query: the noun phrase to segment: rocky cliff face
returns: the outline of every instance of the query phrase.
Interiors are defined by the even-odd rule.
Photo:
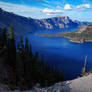
[[[65,28],[69,28],[78,27],[79,26],[75,21],[74,23],[71,19],[70,20],[68,16],[63,16],[61,17],[55,17],[46,19],[36,20],[36,22],[39,26],[39,28],[40,28],[44,29],[42,28],[49,29],[56,29]]]
[[[72,21],[68,16],[56,17],[45,19],[39,19],[41,20],[37,19],[28,18],[21,16],[11,13],[5,11],[0,8],[0,28],[7,27],[9,27],[10,24],[13,24],[14,30],[17,35],[23,34],[25,33],[32,32],[36,30],[47,29],[54,29],[69,28],[73,28],[78,27],[84,25],[88,25],[88,22],[84,22],[86,23],[77,21]]]

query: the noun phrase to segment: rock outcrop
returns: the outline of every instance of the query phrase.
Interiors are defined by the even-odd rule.
[[[92,92],[92,74],[82,77],[77,78],[73,80],[63,82],[57,83],[54,85],[50,87],[44,88],[39,88],[35,87],[33,90],[25,91],[21,91],[17,90],[13,91],[6,91],[9,92]],[[6,88],[7,90],[7,87]]]

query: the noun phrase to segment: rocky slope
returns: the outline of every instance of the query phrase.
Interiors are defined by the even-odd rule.
[[[92,92],[92,74],[89,75],[88,76],[81,77],[70,81],[66,81],[62,83],[58,83],[46,89],[44,89],[44,90],[50,90],[49,92]],[[40,92],[46,92],[46,91],[40,91]],[[42,89],[43,90],[43,89]]]
[[[0,8],[0,28],[7,27],[9,27],[10,24],[13,24],[14,30],[17,35],[23,34],[25,33],[32,32],[36,30],[49,29],[54,29],[69,28],[75,28],[81,26],[90,24],[89,22],[85,22],[75,21],[71,20],[68,16],[56,17],[45,19],[34,19],[21,16],[8,12],[5,11]]]
[[[78,27],[80,25],[75,22],[72,21],[68,16],[62,16],[62,17],[53,17],[53,18],[48,18],[48,19],[41,19],[41,20],[36,20],[36,23],[39,24],[40,28],[45,28],[45,29],[74,28],[74,27]],[[80,26],[81,26],[81,25]]]
[[[9,91],[9,89],[7,85],[1,85],[0,88],[1,89],[0,92],[92,92],[92,74],[89,74],[89,75],[82,77],[80,77],[76,79],[68,81],[57,83],[54,85],[50,87],[44,88],[42,88],[34,87],[34,89],[29,91],[21,91],[17,90],[13,91]]]

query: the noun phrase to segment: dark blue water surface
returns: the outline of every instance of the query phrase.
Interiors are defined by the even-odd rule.
[[[58,68],[62,71],[63,68],[65,72],[65,80],[68,80],[73,79],[79,76],[80,76],[82,69],[82,68],[84,64],[85,57],[86,55],[88,56],[87,61],[87,71],[91,70],[92,68],[92,43],[88,43],[88,42],[81,44],[77,43],[73,43],[68,40],[68,39],[61,37],[62,38],[58,37],[57,38],[55,37],[41,37],[34,35],[37,33],[56,33],[61,31],[49,30],[42,30],[44,31],[40,30],[42,31],[37,31],[34,33],[25,34],[24,36],[24,40],[26,36],[29,40],[32,46],[32,49],[34,53],[37,51],[38,51],[40,56],[43,54],[44,54],[44,58],[45,62],[48,62],[50,64],[54,64],[58,65]],[[19,38],[17,38],[17,41],[19,41]],[[74,31],[72,30],[67,30],[70,31]]]

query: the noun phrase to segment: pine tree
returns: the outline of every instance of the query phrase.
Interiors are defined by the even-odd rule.
[[[1,33],[0,35],[0,49],[2,49],[3,45],[3,41]]]
[[[9,35],[9,39],[14,39],[13,27],[12,23],[9,28],[9,33],[10,31]]]
[[[36,52],[34,57],[34,61],[38,61],[38,55],[39,57],[38,52]]]
[[[3,35],[2,33],[3,39],[4,46],[7,46],[7,29],[6,26],[3,30]]]
[[[15,86],[17,84],[16,81],[17,83],[16,76],[16,48],[14,35],[13,30],[13,25],[10,25],[9,30],[9,35],[7,45],[7,50],[8,56],[7,54],[8,58],[7,62],[8,64],[11,68],[13,72],[12,71],[13,75],[12,77],[14,77],[14,78],[13,82]]]
[[[29,49],[29,54],[31,58],[33,57],[32,48],[31,43]]]
[[[21,36],[20,39],[20,45],[22,50],[24,51],[24,47],[23,40],[23,36]]]
[[[14,36],[13,30],[13,26],[11,24],[10,26],[9,30],[10,28],[9,33],[8,45],[8,49],[9,59],[10,65],[14,68],[16,64],[16,48]]]
[[[29,54],[29,42],[27,38],[25,40],[25,55],[28,56]]]
[[[16,48],[14,36],[13,30],[13,26],[11,25],[10,24],[10,28],[9,32],[10,30],[9,37],[9,44],[11,53],[15,55],[16,57]]]
[[[64,68],[61,73],[61,77],[60,80],[64,81]]]
[[[17,51],[19,51],[20,47],[20,42],[18,42],[17,45]]]

